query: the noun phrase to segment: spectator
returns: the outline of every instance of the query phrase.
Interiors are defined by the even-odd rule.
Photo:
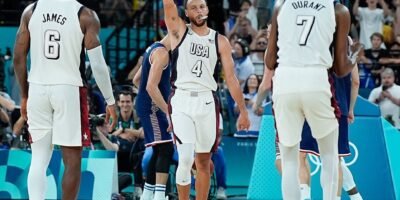
[[[251,22],[251,26],[254,30],[258,30],[258,22],[255,8],[253,6],[251,1],[249,0],[243,0],[241,4],[241,10],[250,21]]]
[[[360,23],[360,42],[365,45],[365,48],[368,49],[372,47],[371,41],[369,41],[369,37],[376,32],[382,34],[383,32],[383,20],[390,12],[388,7],[384,0],[366,0],[368,7],[359,7],[359,0],[355,0],[353,7],[353,13],[358,19]],[[377,8],[377,3],[384,9]]]
[[[250,56],[250,58],[255,68],[255,73],[257,76],[261,76],[263,75],[264,67],[264,53],[267,47],[267,30],[262,30],[264,29],[260,30],[257,36],[252,45],[254,44],[254,47],[252,48],[252,52]]]
[[[400,129],[400,121],[399,117],[400,109],[400,86],[395,84],[394,81],[395,79],[393,69],[387,68],[381,73],[382,85],[372,90],[372,91],[368,99],[371,102],[377,104],[380,108],[382,116],[390,122],[398,129]]]
[[[251,44],[252,40],[256,37],[257,33],[257,31],[251,27],[251,22],[245,15],[242,11],[236,19],[235,25],[229,33],[229,38],[233,33],[237,33],[239,36],[239,38],[243,39],[249,44]]]
[[[254,0],[254,2],[253,2],[257,10],[257,14],[258,26],[261,27],[266,26],[270,20],[271,15],[271,11],[270,7],[273,7],[274,3],[274,0]]]
[[[144,136],[143,129],[139,127],[139,123],[135,120],[133,106],[133,94],[129,92],[125,91],[121,91],[118,96],[117,100],[117,104],[119,108],[118,123],[115,131],[113,131],[109,139],[112,144],[109,143],[107,144],[105,139],[99,133],[98,135],[100,139],[104,145],[108,150],[113,150],[118,152],[118,165],[119,171],[129,172],[133,171],[135,180],[135,196],[139,198],[142,193],[142,187],[143,183],[141,163],[142,158],[145,147],[144,146]],[[106,135],[103,131],[102,133]]]
[[[371,49],[366,49],[363,54],[360,55],[360,62],[364,64],[367,69],[369,69],[368,71],[362,72],[360,73],[371,73],[375,85],[379,85],[380,80],[379,77],[384,68],[384,65],[391,63],[390,55],[386,49],[381,48],[381,46],[383,42],[383,35],[377,32],[372,34],[370,38],[372,45]]]
[[[235,64],[235,74],[238,79],[240,84],[243,89],[245,82],[245,81],[250,75],[254,73],[254,66],[250,59],[249,54],[250,52],[248,43],[244,40],[240,39],[235,42],[235,43],[233,47],[233,51]]]

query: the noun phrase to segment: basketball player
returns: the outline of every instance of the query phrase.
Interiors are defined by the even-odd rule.
[[[335,199],[338,185],[338,123],[334,113],[334,109],[331,105],[331,94],[327,71],[332,65],[335,73],[341,77],[350,73],[354,65],[347,57],[347,36],[350,25],[350,16],[348,10],[343,5],[323,0],[304,1],[292,0],[278,0],[275,6],[272,21],[272,27],[268,45],[268,49],[265,62],[268,68],[272,70],[276,68],[274,77],[273,97],[275,116],[282,161],[282,191],[284,199],[300,199],[300,185],[298,175],[299,160],[298,155],[302,129],[305,119],[309,123],[313,137],[317,139],[321,156],[322,164],[321,182],[324,199]],[[330,53],[329,48],[333,40],[334,32],[336,36],[334,46],[334,62]],[[293,37],[293,33],[299,33],[298,37]]]
[[[168,111],[167,100],[170,93],[170,72],[169,57],[170,43],[167,35],[162,41],[153,43],[146,51],[143,56],[143,61],[141,67],[141,74],[136,74],[141,76],[138,94],[136,101],[136,109],[141,120],[141,123],[144,129],[146,146],[152,146],[153,153],[148,165],[147,176],[143,194],[140,200],[165,200],[165,192],[169,169],[174,151],[172,139],[168,129],[169,125],[167,118]]]
[[[88,115],[84,75],[85,47],[89,58],[95,79],[107,103],[106,120],[110,118],[117,119],[115,108],[115,103],[108,71],[102,52],[98,36],[100,28],[100,23],[95,12],[83,6],[75,0],[40,0],[26,7],[22,15],[20,26],[16,36],[16,41],[14,49],[14,62],[15,70],[21,90],[21,114],[28,123],[32,141],[32,158],[28,176],[28,190],[29,198],[33,200],[41,200],[45,199],[46,181],[46,170],[52,154],[53,145],[60,145],[65,169],[62,184],[62,199],[70,200],[77,199],[80,182],[81,158],[82,145],[89,145],[90,141],[88,122]],[[27,75],[26,58],[30,48],[31,60],[31,66],[29,76]],[[109,130],[115,126],[115,120]]]
[[[234,73],[234,64],[231,53],[232,48],[227,38],[208,28],[207,23],[208,8],[205,0],[187,0],[185,6],[185,13],[191,24],[186,24],[178,15],[177,8],[173,0],[163,0],[166,24],[170,38],[172,53],[172,75],[171,80],[173,89],[171,93],[169,105],[173,130],[176,141],[179,158],[179,163],[176,175],[176,181],[180,200],[189,200],[190,185],[191,181],[190,170],[194,161],[198,172],[196,179],[196,199],[207,199],[210,183],[210,164],[211,152],[216,150],[219,140],[217,136],[218,130],[219,112],[217,99],[215,95],[217,88],[215,68],[219,58],[221,60],[227,85],[233,98],[237,102],[240,112],[237,124],[239,130],[248,129],[250,124],[243,97],[238,81]]]

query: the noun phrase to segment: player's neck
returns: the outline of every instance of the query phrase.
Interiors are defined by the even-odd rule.
[[[134,111],[130,110],[129,111],[121,112],[121,117],[123,121],[129,121],[132,115],[132,112]]]
[[[376,5],[368,5],[368,7],[370,10],[374,10],[378,8],[377,7]]]
[[[206,23],[202,26],[197,26],[192,23],[191,24],[191,28],[196,34],[200,36],[204,36],[208,35],[210,31]]]

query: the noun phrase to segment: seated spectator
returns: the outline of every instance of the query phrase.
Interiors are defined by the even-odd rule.
[[[371,102],[377,104],[380,108],[382,116],[390,122],[398,129],[400,129],[400,121],[399,117],[400,109],[400,86],[395,84],[394,81],[395,79],[393,70],[391,68],[387,68],[382,72],[381,77],[382,85],[372,90],[368,99]]]
[[[245,81],[250,75],[254,73],[254,66],[249,56],[250,51],[248,43],[244,40],[240,39],[235,42],[235,43],[233,47],[233,51],[235,64],[235,74],[238,79],[240,84],[243,89],[245,82]]]
[[[109,135],[106,128],[97,127],[96,131],[97,135],[105,149],[119,152],[118,153],[118,172],[133,172],[134,176],[135,196],[139,198],[142,193],[142,189],[143,181],[141,164],[144,151],[144,135],[143,130],[135,120],[133,106],[133,94],[126,91],[121,91],[118,96],[117,103],[119,110],[118,121],[116,129]]]
[[[382,34],[378,33],[373,33],[370,38],[372,45],[371,49],[367,49],[363,52],[365,53],[360,52],[360,62],[364,64],[366,68],[370,69],[371,71],[370,72],[375,84],[378,85],[380,84],[379,74],[383,71],[385,65],[386,65],[392,62],[390,58],[390,56],[387,50],[380,47],[383,42],[383,38]]]
[[[239,131],[233,135],[236,137],[258,137],[261,121],[261,116],[258,115],[254,113],[252,109],[253,105],[256,101],[257,97],[258,88],[260,84],[260,81],[255,74],[251,74],[246,81],[245,86],[243,90],[244,100],[245,98],[246,107],[248,111],[249,117],[251,123],[250,127],[248,131]],[[236,111],[238,112],[237,108],[236,106]]]

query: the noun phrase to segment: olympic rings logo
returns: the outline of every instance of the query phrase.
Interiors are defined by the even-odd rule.
[[[313,163],[315,166],[311,173],[311,176],[314,176],[320,169],[322,165],[322,163],[319,157],[313,154],[308,154],[308,157],[311,163]],[[355,144],[351,142],[349,142],[349,145],[350,149],[353,149],[352,153],[353,152],[351,160],[347,161],[346,160],[346,165],[349,166],[350,166],[356,163],[358,159],[359,153],[357,148]],[[344,162],[343,158],[342,161],[343,162]]]

